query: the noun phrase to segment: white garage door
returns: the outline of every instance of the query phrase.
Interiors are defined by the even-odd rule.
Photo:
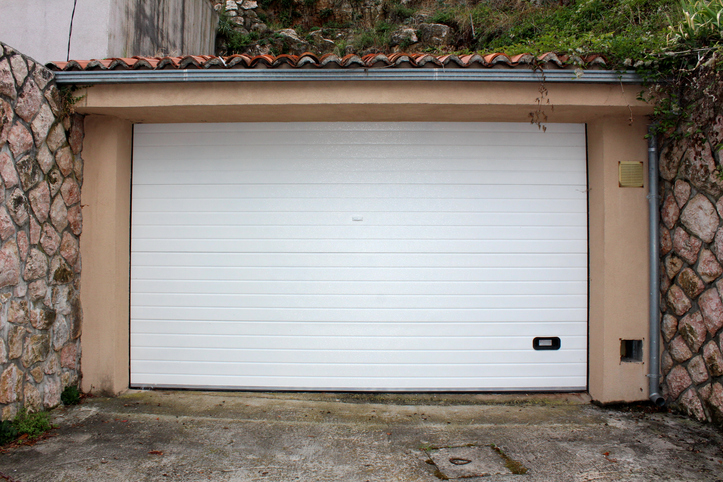
[[[526,124],[445,123],[245,123],[141,125],[135,126],[132,204],[131,386],[337,390],[585,390],[587,383],[587,194],[585,133],[583,125],[548,125],[546,132]]]

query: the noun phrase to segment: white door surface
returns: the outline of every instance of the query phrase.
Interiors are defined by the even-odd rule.
[[[545,132],[530,124],[498,123],[255,123],[135,125],[133,161],[131,268],[131,386],[162,387],[368,391],[446,391],[579,390],[587,388],[587,190],[585,125],[549,124]]]

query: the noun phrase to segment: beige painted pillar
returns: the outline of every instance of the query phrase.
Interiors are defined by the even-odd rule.
[[[81,344],[82,391],[97,393],[118,394],[129,386],[129,267],[131,154],[132,150],[132,124],[128,121],[106,116],[90,115],[85,118],[84,159],[84,177],[82,196],[84,225],[81,240],[81,248],[83,265],[81,295],[84,316]]]
[[[588,123],[588,132],[590,279],[589,358],[589,392],[593,399],[606,403],[610,402],[643,400],[647,398],[648,348],[648,273],[647,143],[645,136],[648,122],[645,117],[636,117],[631,125],[624,115],[596,119]],[[644,163],[645,188],[620,188],[618,181],[618,161],[639,161]],[[639,363],[622,362],[620,350],[622,340],[643,340],[643,361]]]

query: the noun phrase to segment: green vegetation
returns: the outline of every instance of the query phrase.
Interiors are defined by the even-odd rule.
[[[400,0],[385,0],[382,5],[382,12],[386,20],[392,23],[400,23],[411,17],[416,13],[415,9],[401,4]]]
[[[373,48],[382,51],[388,50],[389,47],[391,34],[396,25],[385,21],[379,21],[373,29],[361,31],[354,36],[354,48],[357,52]]]
[[[528,469],[523,465],[519,462],[511,458],[498,446],[494,444],[490,444],[490,446],[494,451],[498,453],[505,463],[505,467],[513,474],[518,475],[523,475],[527,473]]]
[[[227,50],[228,55],[242,52],[247,47],[253,44],[259,39],[259,35],[254,32],[245,35],[234,30],[235,25],[230,17],[222,11],[219,14],[219,23],[217,29],[217,37],[216,39],[217,45],[225,45]]]
[[[723,0],[700,0],[695,2],[683,0],[680,5],[680,15],[677,22],[671,21],[668,30],[668,42],[665,48],[651,56],[652,60],[638,68],[652,86],[643,98],[656,104],[654,118],[657,122],[657,133],[672,137],[686,137],[692,140],[695,148],[703,148],[704,137],[699,135],[702,128],[713,124],[720,110],[719,100],[723,94],[723,64],[721,60],[723,53]],[[720,150],[723,146],[713,146],[713,151]],[[723,175],[718,169],[719,177]]]
[[[61,400],[64,405],[72,405],[80,403],[81,399],[81,393],[79,389],[75,386],[70,385],[66,387],[61,394]]]
[[[221,14],[218,37],[227,54],[241,52],[256,44],[267,45],[272,54],[288,53],[292,47],[274,34],[273,30],[293,27],[303,39],[310,31],[320,29],[324,38],[332,39],[336,45],[335,52],[343,56],[349,44],[357,54],[413,50],[439,54],[445,53],[500,52],[512,55],[523,53],[538,55],[548,52],[571,55],[571,62],[591,54],[603,54],[608,68],[636,70],[651,86],[640,96],[655,105],[655,118],[660,134],[692,136],[695,131],[690,125],[704,126],[713,121],[719,110],[715,103],[723,94],[723,54],[723,0],[641,0],[409,0],[380,0],[381,15],[367,11],[360,0],[350,0],[351,17],[337,16],[335,10],[316,0],[259,0],[258,15],[272,30],[260,36],[255,33],[243,35],[235,30],[234,19]],[[417,28],[420,22],[445,24],[451,28],[450,40],[443,46],[414,44],[395,35],[401,28]],[[540,99],[546,97],[543,84]],[[313,47],[313,38],[305,38]],[[688,128],[680,129],[687,122]]]
[[[673,0],[472,0],[449,2],[438,0],[413,0],[402,4],[401,0],[381,0],[381,12],[373,28],[361,28],[355,20],[342,25],[332,9],[320,4],[317,0],[260,0],[258,14],[272,29],[293,28],[303,37],[313,28],[321,28],[326,36],[331,31],[346,30],[353,35],[348,38],[358,52],[366,50],[391,51],[390,34],[402,27],[415,27],[419,22],[440,23],[451,27],[452,42],[448,46],[436,48],[427,46],[426,50],[434,53],[501,52],[511,55],[522,53],[540,54],[548,52],[581,56],[594,53],[606,55],[610,66],[622,66],[625,59],[646,60],[651,56],[665,51],[672,42],[720,38],[721,24],[721,0],[683,0],[682,5]],[[243,35],[235,31],[234,18],[221,13],[218,31],[219,45],[226,45],[227,54],[241,52],[253,44],[272,40],[272,34],[262,37],[255,33]],[[349,3],[355,18],[362,16],[361,2],[353,0]]]
[[[18,433],[16,428],[12,421],[8,420],[0,422],[0,446],[10,442],[14,440],[18,437]]]
[[[41,412],[29,413],[24,407],[12,421],[8,420],[0,422],[0,445],[11,442],[24,435],[31,440],[36,438],[52,428],[50,421],[48,412]]]
[[[494,0],[490,2],[480,2],[473,6],[451,5],[436,11],[430,21],[449,25],[456,32],[456,48],[465,51],[504,52],[508,54],[554,52],[560,54],[583,55],[598,53],[604,54],[615,62],[621,62],[629,58],[639,59],[665,48],[670,18],[680,18],[681,13],[671,0],[574,0],[567,4],[545,2],[538,4],[522,0]]]
[[[676,43],[695,43],[700,44],[719,43],[723,37],[723,0],[713,0],[709,2],[703,0],[693,1],[682,1],[681,5],[683,17],[679,24],[670,27],[671,34],[669,38]]]

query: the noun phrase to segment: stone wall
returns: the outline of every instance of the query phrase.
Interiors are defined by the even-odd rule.
[[[701,131],[678,132],[679,138],[672,136],[662,146],[660,160],[661,190],[661,262],[662,330],[664,349],[662,357],[663,393],[670,405],[698,419],[723,423],[723,278],[723,227],[720,220],[723,215],[723,183],[720,178],[721,146],[723,142],[723,108],[718,112],[699,112],[692,124]]]
[[[79,298],[80,270],[79,236],[82,228],[80,196],[83,168],[82,157],[83,117],[63,115],[61,97],[51,72],[31,59],[0,43],[0,203],[0,407],[3,419],[11,418],[21,406],[34,410],[52,407],[60,403],[60,394],[66,386],[78,383],[80,346],[79,341],[82,317]]]
[[[101,59],[111,57],[152,56],[160,54],[187,55],[208,55],[214,52],[215,34],[218,18],[209,0],[95,0],[89,1],[59,0],[0,0],[0,12],[5,20],[0,31],[0,41],[10,45],[41,63],[64,61],[68,58],[78,60]]]
[[[267,9],[262,8],[257,0],[212,0],[216,11],[229,18],[233,31],[255,40],[242,49],[242,54],[259,55],[289,53],[297,55],[310,52],[320,55],[334,53],[341,55],[354,53],[360,55],[379,52],[419,52],[435,49],[441,51],[448,50],[453,40],[453,31],[448,25],[426,23],[432,16],[433,9],[428,7],[427,0],[409,0],[402,2],[414,14],[402,20],[390,5],[402,8],[402,4],[376,0],[319,0],[312,2],[301,0],[267,5]],[[366,45],[362,38],[373,31],[381,21],[395,26],[387,35],[375,35],[374,45]],[[230,51],[223,34],[217,38],[216,55],[228,55]],[[285,25],[292,28],[270,29],[275,25]]]

